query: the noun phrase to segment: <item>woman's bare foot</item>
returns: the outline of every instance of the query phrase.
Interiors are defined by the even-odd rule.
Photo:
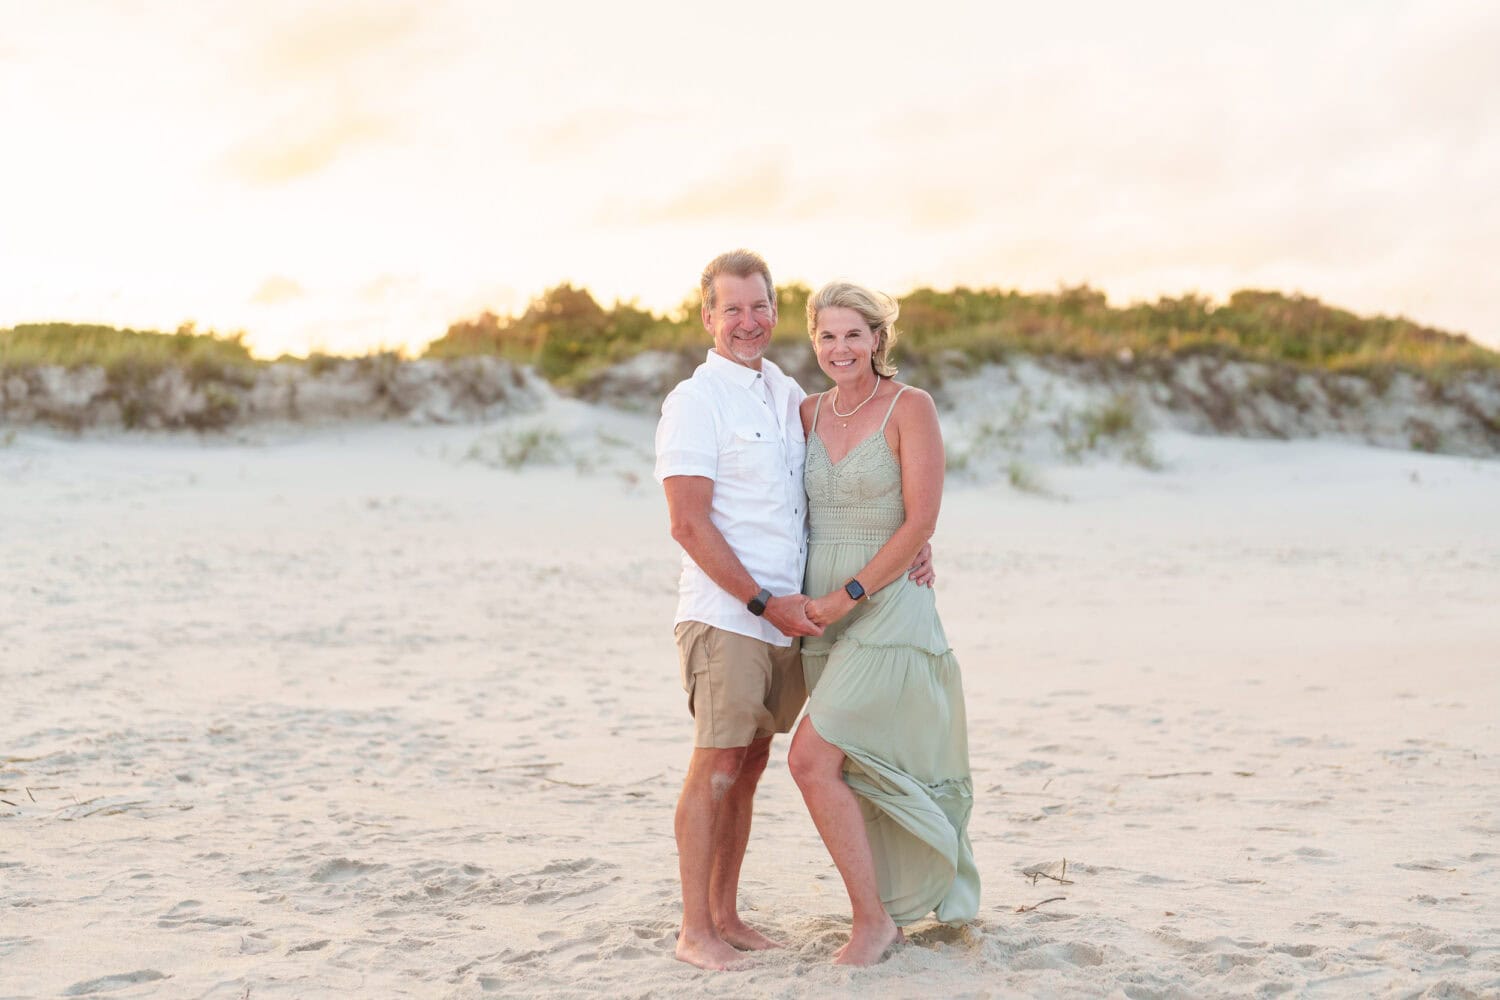
[[[737,918],[733,923],[718,926],[719,937],[728,944],[743,951],[753,951],[784,948],[784,944],[769,938]]]
[[[835,965],[852,943],[852,937],[851,941],[846,943],[834,952]],[[896,931],[897,936],[896,941],[897,945],[905,944],[907,939],[902,928],[898,927]]]
[[[836,953],[835,964],[843,965],[866,966],[880,962],[891,948],[904,940],[904,933],[888,920],[885,925],[872,930],[856,928],[847,944]]]
[[[675,954],[676,959],[703,969],[713,971],[723,971],[731,968],[741,956],[733,947],[715,935],[707,935],[689,936],[679,933]]]

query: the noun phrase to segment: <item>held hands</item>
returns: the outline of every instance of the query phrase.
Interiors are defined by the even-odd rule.
[[[822,624],[812,620],[806,611],[811,602],[802,593],[779,597],[772,597],[767,603],[763,617],[785,635],[790,637],[807,636],[821,636],[824,630]]]
[[[806,600],[806,615],[813,623],[824,628],[840,620],[853,610],[857,603],[843,588],[838,588],[819,598]],[[932,549],[930,543],[924,543],[908,571],[908,578],[915,584],[931,588],[936,578],[932,563]]]
[[[822,629],[840,620],[854,608],[856,603],[841,587],[819,598],[807,600],[807,616]]]

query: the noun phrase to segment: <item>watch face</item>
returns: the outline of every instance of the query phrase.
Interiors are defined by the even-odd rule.
[[[770,598],[770,594],[768,590],[763,589],[747,603],[747,607],[755,616],[762,616],[766,608],[766,603]]]
[[[860,583],[856,580],[850,580],[844,587],[847,594],[856,602],[862,599],[866,596],[866,592]]]

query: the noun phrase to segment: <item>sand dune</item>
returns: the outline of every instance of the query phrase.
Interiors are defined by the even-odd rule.
[[[1196,433],[1256,438],[1344,440],[1400,449],[1488,458],[1500,457],[1500,371],[1478,368],[1444,374],[1379,371],[1361,374],[1237,360],[1214,354],[1135,359],[1127,354],[1116,358],[1011,357],[1002,364],[981,364],[958,354],[935,366],[931,382],[924,378],[949,423],[965,424],[977,440],[956,440],[958,457],[969,458],[975,444],[1009,451],[1023,439],[1068,454],[1094,449],[1101,429],[1113,435],[1136,424]],[[232,369],[217,374],[169,367],[143,381],[94,367],[43,367],[0,373],[0,424],[58,428],[76,432],[119,429],[225,431],[393,421],[416,424],[476,423],[556,408],[557,392],[531,369],[488,356],[411,360],[377,354],[366,358],[272,363],[249,372]],[[701,362],[702,352],[646,352],[596,372],[570,390],[581,399],[640,412],[656,412],[664,395]],[[777,344],[771,353],[788,372],[809,386],[824,381],[803,344]]]
[[[677,557],[648,462],[651,417],[561,403],[489,425],[277,432],[208,444],[189,438],[62,439],[25,430],[0,451],[0,691],[0,996],[826,996],[1471,997],[1500,995],[1500,463],[1313,442],[1283,443],[1157,435],[1151,444],[1164,468],[1033,458],[1047,496],[978,477],[950,488],[936,542],[944,618],[966,674],[977,801],[971,831],[985,885],[980,920],[964,929],[924,923],[883,966],[850,972],[827,964],[847,929],[847,903],[777,750],[762,793],[742,890],[753,921],[791,945],[729,974],[704,974],[671,960],[678,909],[671,817],[690,738],[670,637]]]

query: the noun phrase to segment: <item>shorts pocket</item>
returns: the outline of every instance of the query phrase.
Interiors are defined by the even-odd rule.
[[[708,671],[711,651],[708,645],[713,631],[698,622],[683,622],[677,627],[675,635],[679,654],[681,682],[691,707],[698,680]]]

